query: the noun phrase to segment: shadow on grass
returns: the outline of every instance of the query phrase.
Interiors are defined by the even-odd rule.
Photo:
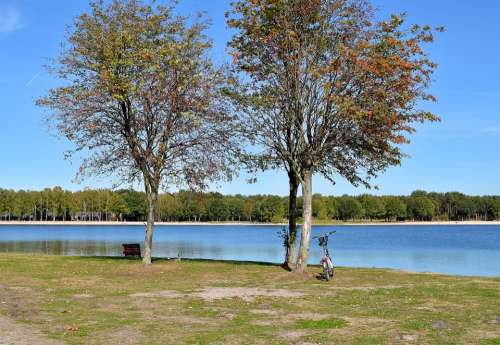
[[[190,262],[211,263],[223,263],[237,265],[239,266],[252,265],[262,266],[279,267],[290,272],[289,268],[282,264],[269,262],[255,261],[222,260],[220,259],[184,258],[178,259],[180,258],[152,258],[153,265],[155,263],[167,262],[184,261]],[[71,258],[75,259],[89,261],[108,261],[110,260],[132,262],[141,262],[142,258],[135,257],[115,256],[76,256]]]

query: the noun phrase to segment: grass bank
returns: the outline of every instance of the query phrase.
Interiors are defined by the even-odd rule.
[[[260,264],[200,261],[156,261],[152,267],[144,267],[139,261],[113,258],[89,258],[0,254],[0,317],[35,330],[52,341],[63,344],[370,344],[500,344],[500,278],[480,278],[408,273],[388,270],[340,268],[334,281],[326,283],[315,278],[318,268],[311,268],[311,274],[302,276],[292,275],[277,266]]]

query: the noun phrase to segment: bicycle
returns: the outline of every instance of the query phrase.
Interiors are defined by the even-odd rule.
[[[336,233],[336,231],[333,231],[326,233],[313,237],[313,239],[318,239],[319,244],[323,249],[323,256],[319,264],[323,267],[324,278],[328,281],[333,278],[334,272],[334,267],[328,249],[328,239],[330,235]]]

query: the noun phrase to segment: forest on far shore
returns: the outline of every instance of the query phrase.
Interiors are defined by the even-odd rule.
[[[376,196],[367,194],[356,196],[325,196],[318,194],[313,195],[313,217],[319,221],[437,221],[496,220],[500,219],[500,196],[470,196],[457,192],[440,193],[420,191],[416,191],[407,196]],[[114,191],[107,189],[89,189],[73,192],[56,187],[51,189],[47,188],[41,191],[32,191],[0,189],[0,220],[63,221],[144,221],[146,217],[146,193],[128,189]],[[265,222],[285,222],[288,216],[288,197],[269,195],[224,195],[212,192],[205,193],[189,191],[180,191],[176,193],[167,193],[159,195],[159,206],[157,212],[157,221],[232,221]],[[302,202],[299,197],[298,203],[300,215]]]

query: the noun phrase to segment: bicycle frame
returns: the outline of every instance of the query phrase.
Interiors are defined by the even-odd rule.
[[[334,272],[334,268],[333,263],[330,256],[328,248],[328,239],[329,235],[330,235],[336,232],[337,231],[334,231],[313,237],[318,239],[319,244],[323,249],[323,256],[320,262],[321,266],[323,267],[324,275],[327,281],[329,281],[331,277],[333,277]]]

